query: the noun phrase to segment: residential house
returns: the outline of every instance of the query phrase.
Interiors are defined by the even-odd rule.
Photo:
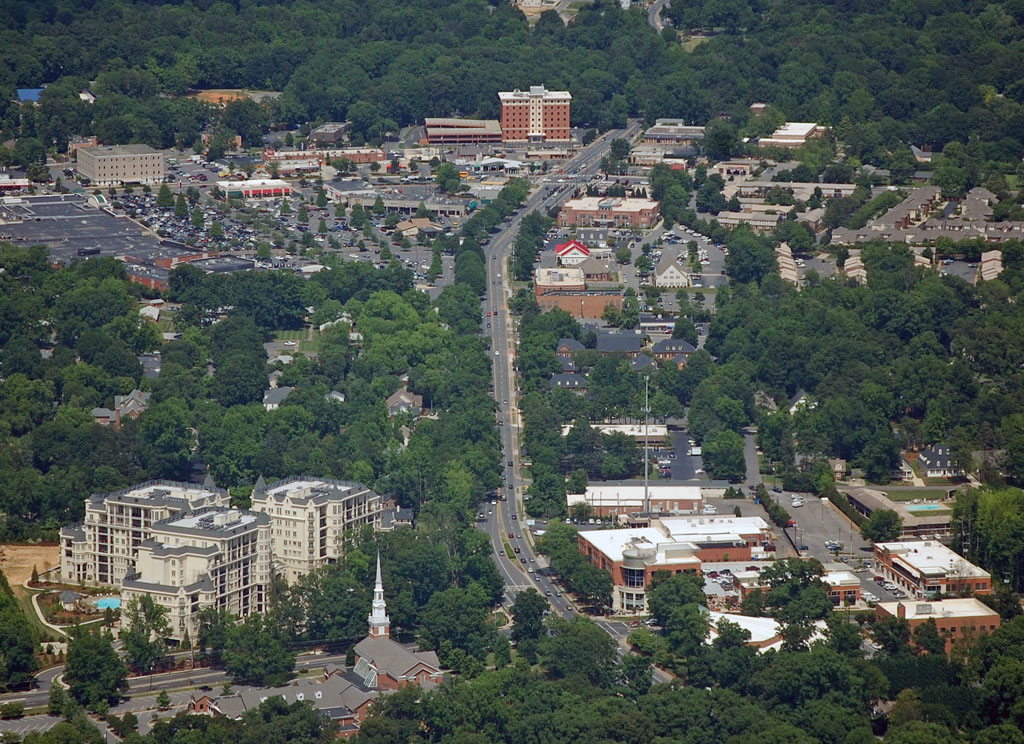
[[[267,411],[273,411],[278,409],[283,401],[287,398],[295,387],[287,386],[280,387],[270,388],[265,391],[263,399],[263,405]]]
[[[555,351],[556,356],[565,359],[571,359],[573,355],[586,349],[581,343],[571,338],[564,338],[559,340],[558,344]]]
[[[564,389],[573,391],[581,394],[586,392],[587,388],[586,378],[582,375],[571,373],[561,373],[552,375],[549,381],[550,388],[559,389]]]
[[[111,425],[118,428],[124,419],[136,420],[147,407],[152,394],[135,389],[127,395],[114,395],[114,409],[100,408],[95,408],[90,412],[96,422],[102,425]]]
[[[963,470],[954,464],[950,446],[943,444],[937,444],[919,451],[918,462],[923,475],[927,478],[955,478],[964,476]]]
[[[805,408],[812,409],[816,407],[816,403],[812,400],[807,392],[800,388],[789,401],[789,411],[790,415],[794,415],[799,410]]]
[[[677,356],[682,355],[684,359],[688,359],[689,355],[696,351],[695,347],[685,340],[668,338],[657,342],[652,348],[652,353],[655,359],[666,361],[674,360]]]
[[[612,332],[602,332],[597,335],[597,342],[596,346],[598,353],[606,355],[625,355],[632,358],[636,356],[641,352],[643,345],[643,337],[638,333]]]
[[[654,359],[647,355],[642,353],[630,360],[630,365],[633,370],[637,372],[643,372],[646,370],[652,371],[657,368],[657,364]]]
[[[846,477],[847,467],[847,463],[845,459],[837,458],[830,458],[828,461],[833,474],[833,478],[837,481],[842,480]]]
[[[415,416],[419,415],[423,408],[423,397],[409,391],[407,387],[403,386],[385,400],[389,417],[394,417],[400,413],[410,413]]]

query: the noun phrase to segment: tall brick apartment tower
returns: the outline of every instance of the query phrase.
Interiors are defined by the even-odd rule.
[[[570,121],[571,94],[567,91],[548,91],[542,86],[531,86],[528,92],[519,90],[499,92],[501,111],[500,123],[503,141],[507,143],[571,142]]]

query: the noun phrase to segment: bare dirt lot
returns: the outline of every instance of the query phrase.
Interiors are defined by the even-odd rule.
[[[0,545],[0,567],[12,588],[16,591],[30,578],[33,564],[41,574],[45,570],[59,565],[60,548],[57,544],[41,545]]]

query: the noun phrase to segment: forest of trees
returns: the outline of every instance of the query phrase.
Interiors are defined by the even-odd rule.
[[[532,27],[510,3],[463,0],[447,3],[385,1],[368,5],[322,1],[264,4],[190,3],[123,0],[97,5],[81,0],[13,0],[0,6],[0,124],[9,136],[26,141],[16,152],[23,160],[76,134],[96,133],[103,142],[140,141],[162,146],[191,145],[210,123],[255,145],[267,124],[348,119],[359,139],[377,139],[428,116],[497,115],[497,91],[541,83],[573,92],[573,125],[603,128],[622,123],[627,115],[677,117],[700,125],[723,113],[731,120],[709,143],[718,156],[727,155],[737,135],[762,136],[785,118],[831,125],[855,161],[905,169],[911,143],[940,150],[948,143],[977,139],[976,162],[1014,173],[1019,166],[1024,128],[1024,52],[1019,41],[1024,13],[1015,1],[980,4],[822,5],[805,0],[768,4],[755,0],[706,0],[667,11],[680,29],[714,29],[710,39],[689,52],[676,42],[676,29],[654,33],[640,8],[625,11],[609,0],[583,6],[568,27],[550,10]],[[219,111],[182,95],[192,88],[243,88],[284,92],[267,106],[244,100]],[[14,88],[48,85],[39,107],[22,111],[11,101]],[[755,100],[772,104],[767,114],[753,118],[747,106]],[[99,100],[91,106],[79,100],[78,92],[90,83]]]

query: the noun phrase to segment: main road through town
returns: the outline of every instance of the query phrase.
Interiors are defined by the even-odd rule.
[[[481,507],[486,518],[480,525],[490,535],[496,563],[505,585],[506,600],[510,605],[519,591],[532,587],[546,597],[555,613],[569,618],[576,610],[554,582],[542,559],[538,562],[531,535],[525,525],[524,492],[526,485],[520,471],[519,439],[522,429],[521,414],[517,407],[517,387],[515,373],[516,340],[514,322],[508,310],[511,282],[509,260],[522,216],[537,209],[546,212],[569,198],[574,190],[573,182],[581,186],[598,171],[601,161],[608,153],[612,141],[617,138],[631,140],[639,131],[640,121],[631,121],[625,129],[612,130],[590,144],[562,166],[568,185],[551,193],[543,181],[505,228],[493,238],[487,248],[487,291],[484,303],[485,316],[492,344],[494,387],[503,453],[502,467],[504,499]],[[620,654],[630,629],[626,623],[598,618],[597,623],[619,644]],[[655,668],[654,677],[657,682],[667,681],[670,676]]]

